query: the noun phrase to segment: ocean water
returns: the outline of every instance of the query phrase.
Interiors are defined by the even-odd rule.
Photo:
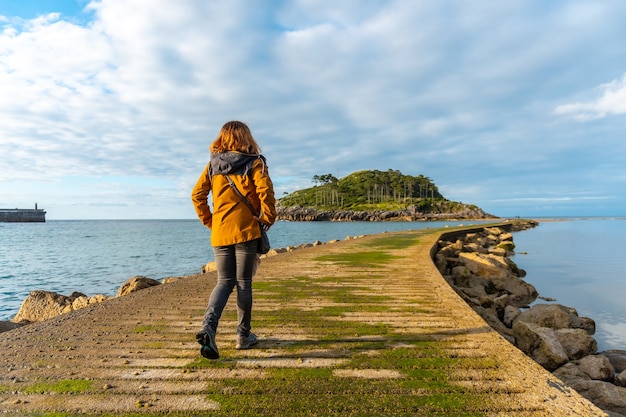
[[[204,264],[213,260],[209,231],[196,220],[91,220],[87,221],[49,221],[45,223],[0,223],[0,320],[10,320],[30,291],[41,289],[68,295],[76,290],[88,295],[103,294],[112,296],[123,283],[132,276],[141,275],[156,279],[197,273]],[[519,267],[527,271],[525,280],[536,287],[541,296],[555,298],[556,302],[576,309],[579,315],[594,318],[597,326],[596,339],[601,350],[626,348],[626,304],[623,300],[626,289],[626,239],[626,218],[570,218],[542,221],[538,227],[513,234],[517,254],[512,258]],[[480,222],[278,222],[269,232],[273,247],[293,246],[318,240],[323,242],[353,236],[401,230],[414,230]]]
[[[115,295],[119,287],[128,279],[137,275],[147,276],[154,279],[198,273],[203,265],[213,260],[213,252],[210,246],[210,231],[197,220],[90,220],[86,221],[49,221],[45,223],[0,223],[0,320],[8,320],[15,316],[21,304],[31,290],[54,291],[67,296],[75,291],[91,296],[96,294]],[[318,240],[322,242],[354,236],[400,230],[430,228],[460,224],[464,222],[345,222],[277,222],[268,233],[273,247],[293,246]]]
[[[626,216],[612,218],[565,218],[541,221],[539,226],[530,230],[514,233],[516,255],[512,258],[516,264],[528,273],[524,280],[534,286],[541,296],[556,299],[556,303],[575,308],[580,316],[591,317],[596,323],[596,333],[594,337],[598,343],[599,351],[614,349],[626,350],[626,255]]]

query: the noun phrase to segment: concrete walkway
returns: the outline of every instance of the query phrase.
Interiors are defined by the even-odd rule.
[[[382,234],[299,250],[264,259],[255,283],[253,330],[261,340],[255,350],[235,351],[236,296],[231,297],[218,331],[218,344],[222,357],[215,362],[201,358],[194,338],[215,280],[215,273],[186,277],[178,281],[147,289],[53,319],[0,334],[0,410],[10,415],[131,415],[237,415],[292,416],[296,415],[539,416],[601,416],[605,415],[490,329],[449,287],[431,262],[430,251],[442,231],[423,231]]]

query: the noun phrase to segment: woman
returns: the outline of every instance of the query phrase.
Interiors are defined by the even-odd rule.
[[[202,324],[203,328],[195,337],[202,346],[201,355],[212,360],[220,357],[215,339],[219,320],[232,291],[236,287],[238,319],[236,349],[247,349],[257,343],[257,337],[251,332],[252,282],[253,271],[257,260],[257,246],[261,233],[259,225],[267,231],[276,219],[275,200],[272,181],[269,176],[265,160],[247,125],[238,121],[232,121],[225,124],[210,148],[211,155],[210,160],[192,191],[192,201],[200,221],[211,230],[211,243],[214,250],[218,281],[211,294]],[[228,176],[259,215],[255,216],[238,195],[229,182]],[[212,193],[213,212],[208,206],[208,193]]]

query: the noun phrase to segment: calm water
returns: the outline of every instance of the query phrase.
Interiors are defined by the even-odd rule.
[[[156,279],[197,273],[204,264],[213,260],[213,252],[210,246],[210,232],[196,220],[132,220],[92,221],[49,221],[45,223],[0,223],[0,320],[7,320],[13,317],[30,291],[42,289],[68,295],[76,290],[90,296],[96,294],[115,295],[119,287],[132,276],[141,275]],[[293,246],[317,240],[324,242],[344,237],[400,230],[430,228],[459,224],[463,222],[389,222],[383,223],[361,222],[344,223],[328,222],[278,222],[269,232],[273,247]]]
[[[202,265],[213,260],[209,231],[196,220],[175,220],[49,221],[45,223],[0,223],[0,320],[10,320],[30,291],[40,289],[67,294],[77,290],[88,295],[102,294],[114,295],[123,282],[134,275],[144,275],[155,279],[197,273]],[[543,222],[537,228],[513,234],[517,252],[513,260],[528,273],[525,279],[536,287],[540,295],[557,299],[558,303],[575,308],[580,315],[593,318],[597,324],[596,338],[601,349],[626,349],[626,304],[621,300],[626,292],[626,259],[623,255],[626,249],[626,218],[610,219],[571,219],[567,221]],[[323,242],[352,236],[390,231],[441,227],[470,222],[408,222],[388,223],[355,222],[349,223],[321,222],[278,222],[269,233],[274,247],[281,247],[319,240]]]
[[[518,254],[513,258],[516,264],[527,272],[526,281],[535,286],[540,295],[553,298],[560,304],[575,308],[580,316],[592,317],[595,321],[597,329],[595,338],[598,342],[599,350],[618,349],[626,349],[626,303],[623,298],[626,293],[626,258],[624,254],[626,250],[626,217],[616,218],[591,218],[569,219],[565,221],[542,221],[538,227],[514,234],[514,240]]]

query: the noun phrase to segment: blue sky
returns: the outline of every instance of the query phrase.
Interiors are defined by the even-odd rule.
[[[626,215],[626,2],[619,0],[432,1],[332,0],[261,1],[223,0],[136,0],[62,1],[0,0],[0,208],[33,207],[35,202],[48,211],[48,219],[165,218],[196,218],[188,195],[208,159],[208,146],[226,120],[245,120],[264,150],[278,196],[313,185],[312,176],[330,173],[340,178],[361,169],[395,170],[430,177],[449,200],[472,203],[497,216]]]

